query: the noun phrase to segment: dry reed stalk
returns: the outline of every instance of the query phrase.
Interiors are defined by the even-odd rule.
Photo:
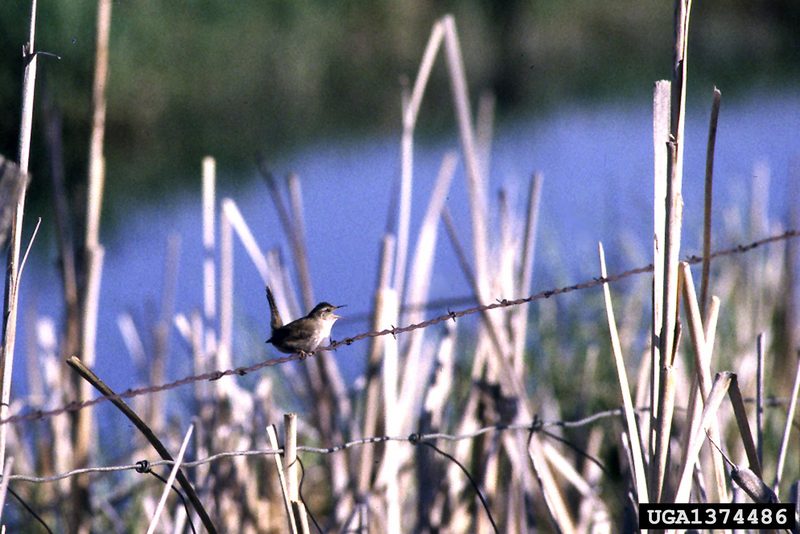
[[[655,422],[660,408],[658,404],[660,385],[660,377],[662,354],[659,340],[664,308],[663,298],[664,272],[664,253],[667,195],[667,162],[668,154],[670,104],[669,100],[670,82],[662,80],[656,82],[654,88],[653,111],[654,169],[654,201],[653,282],[651,331],[652,337],[650,345],[651,355],[650,401],[651,417],[646,426],[652,466],[655,455]],[[649,481],[654,485],[654,478]]]
[[[775,477],[773,484],[773,489],[776,494],[779,494],[779,487],[781,480],[789,447],[789,437],[794,418],[796,408],[800,394],[800,353],[798,353],[797,362],[797,367],[787,410],[787,417],[783,432],[779,451]]]
[[[609,534],[611,527],[611,516],[608,506],[603,500],[599,492],[600,485],[604,474],[598,465],[590,461],[585,461],[582,476],[594,490],[587,498],[583,499],[579,508],[578,519],[576,526],[577,532],[594,532],[598,534]],[[606,431],[599,427],[595,427],[591,430],[588,438],[585,453],[591,457],[599,457]],[[628,442],[623,433],[623,441]]]
[[[762,467],[759,461],[751,430],[750,429],[745,406],[738,383],[737,375],[733,374],[728,393],[735,417],[738,429],[742,440],[742,444],[746,454],[751,469],[758,477],[762,477]]]
[[[679,465],[685,465],[687,458],[690,439],[699,425],[704,401],[703,392],[707,394],[711,386],[711,376],[710,365],[706,365],[706,355],[711,355],[713,351],[720,301],[718,297],[712,296],[705,323],[703,338],[706,343],[702,353],[704,358],[698,356],[699,352],[695,349],[694,374],[690,390],[690,394],[686,412],[687,417],[681,443],[681,457]],[[693,336],[692,341],[696,341]]]
[[[88,267],[84,292],[83,328],[82,337],[82,353],[87,364],[94,365],[95,359],[95,343],[100,281],[104,254],[104,248],[99,241],[99,233],[105,178],[105,161],[103,152],[106,106],[105,88],[108,74],[108,45],[111,15],[111,0],[98,0],[97,34],[95,68],[92,103],[92,129],[90,143],[85,245],[85,263]]]
[[[190,345],[192,349],[192,366],[194,374],[200,374],[207,371],[208,367],[206,353],[204,349],[204,338],[203,315],[198,311],[194,311],[190,317]],[[197,382],[194,386],[193,398],[203,405],[209,398],[210,384],[206,382]],[[201,413],[203,419],[207,414]]]
[[[202,161],[202,239],[204,255],[203,260],[203,310],[204,328],[203,345],[205,354],[213,354],[216,350],[215,324],[217,319],[216,284],[215,240],[216,226],[216,160],[210,156],[205,156]]]
[[[89,368],[76,356],[72,356],[66,362],[79,376],[92,386],[101,394],[110,398],[110,402],[126,416],[147,439],[153,447],[164,460],[173,461],[172,457],[161,441],[141,418],[109,387]],[[203,523],[204,527],[211,533],[217,533],[214,525],[199,499],[193,487],[182,471],[178,471],[177,480]]]
[[[533,266],[534,261],[540,209],[541,192],[543,177],[541,173],[537,172],[532,175],[530,183],[520,263],[517,278],[516,294],[527,295],[531,293]],[[514,348],[513,355],[514,369],[517,374],[521,374],[524,368],[524,352],[527,336],[527,328],[529,307],[527,303],[517,307],[512,313],[513,336]]]
[[[2,521],[2,517],[5,507],[5,503],[9,481],[9,477],[13,468],[14,461],[14,457],[12,456],[7,459],[4,465],[2,473],[2,479],[0,479],[0,521]]]
[[[475,130],[477,152],[481,175],[485,177],[490,176],[491,164],[491,154],[493,138],[494,125],[496,101],[495,95],[489,91],[485,91],[479,96],[478,109]]]
[[[98,0],[98,8],[96,32],[97,36],[94,77],[92,99],[92,125],[89,154],[89,167],[86,241],[87,253],[91,253],[92,249],[99,245],[99,234],[100,216],[105,178],[105,163],[103,153],[106,112],[106,86],[108,75],[108,68],[109,42],[112,4],[111,0]]]
[[[61,353],[62,359],[78,352],[80,343],[81,313],[79,298],[79,289],[74,231],[74,218],[71,213],[66,189],[63,148],[62,117],[60,112],[55,106],[48,90],[44,92],[44,113],[46,125],[46,136],[51,175],[51,183],[53,190],[53,212],[57,242],[58,256],[64,300],[65,315],[61,345]]]
[[[645,474],[644,453],[628,382],[624,359],[617,329],[608,283],[603,284],[604,297],[614,360],[623,401],[623,405],[628,437],[632,441],[629,445],[633,462],[631,471],[634,477],[633,484],[637,491],[638,502],[643,503],[649,502],[647,486],[647,480]],[[604,252],[602,243],[598,243],[599,250],[601,277],[606,278],[607,272]]]
[[[92,98],[92,125],[90,138],[85,242],[84,249],[85,283],[82,298],[83,308],[82,313],[80,353],[88,366],[94,366],[96,359],[95,353],[100,290],[105,250],[100,243],[99,234],[105,177],[105,159],[103,154],[106,112],[106,86],[108,75],[108,62],[111,15],[111,0],[98,0],[95,50],[96,54]],[[94,427],[93,410],[82,410],[76,414],[76,425],[74,453],[76,467],[88,466],[91,462],[90,457],[96,446],[92,443]],[[89,508],[89,485],[87,477],[76,477],[73,485],[72,528],[81,531],[88,530],[90,518],[86,512]],[[90,384],[75,379],[79,400],[90,399],[92,392]]]
[[[430,382],[427,386],[421,415],[419,419],[419,432],[424,433],[441,431],[446,422],[445,413],[453,394],[456,326],[454,321],[445,324],[445,332],[439,341],[436,353],[436,363]],[[436,517],[440,517],[444,514],[445,494],[438,492],[438,484],[426,483],[426,479],[439,481],[445,473],[444,469],[438,467],[431,459],[430,454],[421,454],[418,447],[416,467],[418,484],[417,519],[417,530],[426,530],[437,524]]]
[[[444,43],[456,116],[466,171],[470,202],[474,259],[474,265],[480,302],[485,302],[488,297],[489,281],[487,264],[488,258],[487,236],[485,178],[481,174],[475,147],[474,134],[462,54],[454,20],[450,14],[440,19],[444,30]]]
[[[151,384],[159,384],[165,382],[166,368],[170,346],[170,324],[174,314],[181,243],[181,237],[176,233],[170,233],[166,241],[166,249],[160,315],[154,327],[154,348],[150,367],[149,380]],[[148,418],[151,422],[151,426],[159,433],[163,427],[166,410],[163,404],[165,395],[151,397],[150,411]]]
[[[408,296],[407,304],[415,304],[427,302],[438,236],[438,226],[440,217],[456,167],[457,157],[452,151],[444,156],[434,188],[418,236],[409,279]],[[400,411],[404,419],[401,428],[410,432],[414,427],[412,418],[416,417],[422,404],[424,390],[433,362],[433,354],[426,350],[427,357],[423,355],[423,346],[424,330],[420,329],[411,333],[405,346],[404,366],[400,388]],[[423,318],[423,310],[417,309],[407,313],[406,320],[410,323],[420,322]]]
[[[413,137],[421,103],[437,54],[442,42],[444,34],[442,21],[437,21],[433,27],[424,52],[411,94],[403,100],[403,109],[401,147],[401,175],[399,196],[397,228],[397,241],[393,280],[392,285],[402,300],[405,281],[406,259],[408,246],[413,180]]]
[[[678,266],[680,249],[682,218],[682,198],[681,194],[683,165],[686,81],[686,57],[691,0],[675,0],[675,11],[673,62],[672,80],[670,84],[670,124],[666,163],[667,168],[663,262],[656,258],[656,263],[663,263],[663,287],[654,286],[654,291],[662,291],[662,311],[660,324],[654,323],[658,329],[660,372],[658,403],[655,428],[655,454],[651,461],[651,498],[656,502],[660,502],[663,494],[674,399],[674,387],[672,369],[677,349],[677,321],[679,282]],[[665,378],[671,382],[664,383]]]
[[[800,346],[800,314],[797,309],[800,302],[800,284],[798,284],[798,273],[800,273],[800,247],[795,239],[787,241],[783,262],[784,268],[783,299],[785,312],[783,323],[784,336],[782,350],[777,351],[782,364],[786,365],[784,358],[789,359],[791,355],[796,354],[797,347]],[[790,165],[789,174],[787,182],[787,198],[795,198],[798,194],[800,183],[800,158],[795,158]],[[800,228],[800,202],[790,202],[788,209],[789,228]],[[800,501],[800,493],[797,500]]]
[[[259,274],[264,284],[269,286],[269,270],[267,264],[267,259],[258,244],[252,232],[243,217],[237,205],[233,199],[226,198],[221,201],[222,212],[232,226],[249,257]]]
[[[293,534],[298,534],[298,529],[292,509],[291,500],[288,492],[285,473],[283,463],[279,455],[275,454],[273,456],[276,465],[280,487],[283,498],[284,508],[289,526],[289,532]],[[276,429],[274,425],[268,425],[266,429],[271,448],[274,450],[281,450],[278,440]]]
[[[450,14],[441,19],[444,30],[444,43],[454,105],[466,170],[472,226],[475,289],[478,302],[483,303],[487,301],[491,283],[488,266],[486,186],[486,177],[481,175],[475,145],[474,134],[462,54],[454,20]],[[527,398],[520,382],[509,368],[509,343],[504,329],[498,327],[492,314],[482,314],[488,326],[487,330],[496,346],[498,359],[488,362],[500,366],[501,380],[506,391],[518,397],[523,404]],[[526,414],[521,417],[529,419]]]
[[[671,109],[670,133],[677,146],[676,163],[674,176],[678,183],[682,183],[684,142],[685,112],[687,84],[687,55],[689,28],[692,0],[676,0],[674,18],[674,39],[671,92]]]
[[[690,336],[695,354],[695,370],[702,397],[701,398],[704,404],[711,388],[710,367],[713,348],[713,344],[709,344],[706,335],[707,330],[703,329],[700,309],[690,268],[688,263],[681,262],[682,288],[684,300],[684,306],[688,320]],[[712,463],[711,463],[715,492],[713,496],[714,502],[729,502],[723,458],[720,451],[712,450]],[[720,442],[720,429],[717,421],[712,421],[709,430],[710,437],[716,442]],[[696,429],[692,418],[687,425],[690,437]],[[688,460],[689,444],[684,450],[685,456],[684,461]],[[694,415],[694,411],[689,411],[689,416]]]
[[[18,264],[20,256],[23,220],[26,192],[26,185],[21,185],[12,220],[6,272],[2,341],[0,352],[0,418],[7,418],[9,414],[12,374],[16,335],[19,279]],[[18,156],[20,173],[26,175],[28,171],[36,75],[38,62],[34,47],[37,6],[37,0],[32,0],[29,34],[28,40],[23,47],[25,64],[23,77],[21,119]],[[7,440],[7,425],[0,425],[0,470],[4,469]]]
[[[763,434],[764,430],[763,425],[764,403],[763,393],[764,383],[764,360],[765,356],[764,339],[764,333],[760,332],[756,339],[756,353],[757,359],[756,382],[756,447],[759,464],[763,466]]]
[[[705,315],[706,309],[709,279],[711,243],[711,227],[713,191],[713,170],[716,136],[720,104],[721,92],[714,86],[706,155],[704,208],[703,255],[700,300],[700,306],[701,314]]]
[[[517,420],[528,422],[532,421],[532,415],[527,405],[527,398],[520,377],[514,373],[508,360],[502,356],[504,352],[501,347],[501,342],[488,312],[481,312],[482,328],[473,362],[471,376],[474,381],[489,381],[499,378],[505,394],[518,400]],[[522,443],[504,436],[503,444],[515,468],[525,482],[525,492],[532,493],[532,476],[524,459],[531,454]],[[472,287],[476,300],[480,301],[477,279],[469,265],[447,208],[441,213],[446,229],[457,255],[461,268]],[[479,426],[475,416],[480,400],[480,390],[473,388],[467,401],[459,432],[467,432],[473,430]],[[463,481],[456,469],[451,468],[448,474],[450,482],[455,487],[461,487]],[[464,457],[473,446],[472,442],[458,445],[456,457]],[[549,471],[539,477],[544,480],[552,480],[548,465],[542,463],[537,469]],[[554,495],[549,498],[557,508],[562,500],[560,495]],[[532,447],[539,448],[541,445],[539,439],[531,442]],[[494,360],[490,359],[490,353],[488,349],[500,356]],[[459,491],[453,490],[450,495],[458,495]],[[546,488],[551,491],[555,486],[551,485]],[[541,455],[542,451],[537,451],[536,455]]]
[[[220,214],[219,279],[219,309],[218,332],[218,342],[214,365],[218,369],[228,369],[233,367],[232,353],[234,273],[233,226],[222,209]],[[232,382],[234,377],[228,376],[216,381],[217,390],[224,387],[224,382]]]
[[[171,487],[175,481],[176,477],[180,471],[181,464],[193,432],[194,426],[195,425],[191,424],[185,435],[182,443],[164,487],[161,497],[148,527],[147,534],[153,534],[159,521],[160,516],[166,503],[167,498],[173,488]]]
[[[714,418],[719,407],[731,384],[735,379],[735,374],[728,372],[721,372],[716,375],[704,407],[699,427],[690,439],[686,463],[680,467],[679,481],[673,502],[678,503],[684,503],[689,502],[692,476],[700,449],[705,439],[705,431],[709,426]]]
[[[291,237],[293,243],[292,248],[296,257],[295,265],[296,265],[299,283],[305,307],[311,309],[316,304],[308,261],[308,254],[305,241],[305,223],[303,215],[302,195],[301,184],[298,175],[291,172],[287,177],[287,187],[289,199],[290,212],[292,216],[292,227],[294,231]]]
[[[378,414],[382,411],[381,392],[381,379],[380,368],[384,341],[383,337],[373,337],[370,343],[367,360],[363,424],[362,436],[375,436],[378,425]],[[381,250],[381,258],[377,283],[374,294],[373,315],[371,326],[374,331],[388,324],[389,311],[385,303],[384,295],[388,291],[391,277],[391,260],[394,254],[395,237],[389,233],[383,239]],[[364,447],[361,451],[361,455],[357,481],[359,500],[363,499],[370,486],[373,472],[373,458],[374,451],[372,447]]]
[[[678,162],[678,147],[674,141],[668,142],[668,172],[664,255],[664,264],[663,301],[663,312],[658,339],[661,362],[659,385],[658,408],[655,429],[655,454],[651,461],[651,482],[654,486],[650,489],[650,497],[655,502],[661,502],[664,487],[667,457],[669,453],[669,442],[674,406],[675,383],[673,368],[678,348],[678,342],[680,324],[678,320],[678,299],[680,288],[680,274],[678,270],[682,213],[682,199],[680,191],[680,174],[677,168]]]
[[[543,445],[537,433],[533,432],[530,437],[528,450],[534,473],[539,483],[546,508],[553,525],[558,532],[575,532],[575,527],[567,507],[565,497],[561,492],[551,471],[547,466],[543,451]]]
[[[284,451],[283,458],[284,470],[286,478],[286,491],[292,507],[292,512],[299,531],[304,534],[308,533],[308,521],[305,508],[299,497],[299,467],[297,455],[297,423],[298,421],[296,413],[284,414]]]
[[[384,430],[387,435],[398,435],[401,429],[402,416],[399,411],[398,387],[399,375],[399,355],[398,341],[394,338],[383,341],[382,382]],[[401,453],[397,442],[390,441],[385,444],[383,456],[377,478],[379,486],[383,488],[386,506],[387,534],[393,534],[402,533],[400,493],[399,483],[400,467],[399,457]],[[397,324],[398,296],[392,287],[383,291],[382,299],[387,315],[384,319],[391,324]]]

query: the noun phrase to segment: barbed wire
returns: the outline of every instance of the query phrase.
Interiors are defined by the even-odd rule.
[[[316,352],[334,350],[344,345],[348,346],[360,340],[388,335],[395,337],[400,334],[435,325],[450,320],[494,309],[515,306],[576,291],[588,289],[607,283],[613,283],[632,276],[653,271],[653,263],[604,277],[597,277],[580,283],[542,291],[526,297],[511,300],[501,299],[489,304],[478,305],[438,316],[431,319],[401,327],[393,327],[386,329],[366,332],[337,341],[333,341],[327,346],[319,348]],[[49,409],[36,409],[24,414],[13,415],[0,420],[0,425],[38,420],[76,411],[114,399],[125,399],[169,390],[197,382],[218,380],[226,376],[238,375],[243,376],[264,368],[305,359],[306,355],[293,354],[288,356],[264,360],[253,365],[213,371],[189,376],[171,382],[129,389],[114,395],[105,395],[82,401],[73,401],[57,408]],[[784,232],[745,244],[741,244],[711,253],[709,259],[748,252],[764,245],[800,236],[800,230],[791,229]],[[691,264],[697,264],[704,260],[702,256],[690,255],[683,260]]]
[[[534,432],[553,427],[570,428],[577,428],[590,425],[601,420],[618,416],[623,413],[623,408],[615,408],[598,412],[576,420],[566,420],[545,421],[535,417],[531,423],[489,425],[471,432],[457,435],[439,432],[429,433],[413,433],[407,436],[391,436],[387,435],[361,438],[328,447],[319,447],[298,445],[295,450],[312,454],[327,455],[341,452],[354,447],[389,442],[406,442],[414,444],[425,441],[442,441],[455,442],[477,438],[491,432],[517,431]],[[9,481],[15,481],[35,483],[50,483],[84,474],[129,471],[145,472],[157,467],[165,466],[170,467],[174,465],[173,460],[162,460],[152,461],[142,460],[135,463],[101,467],[90,467],[73,470],[59,474],[43,477],[16,474],[9,476]],[[181,468],[193,468],[228,458],[283,454],[284,448],[278,449],[256,449],[220,452],[198,460],[181,462]],[[644,407],[636,410],[643,413],[650,408]]]
[[[296,451],[322,455],[335,454],[359,446],[383,443],[392,441],[397,442],[443,441],[454,442],[477,438],[492,432],[517,431],[533,432],[544,431],[548,428],[576,429],[591,425],[602,420],[622,415],[625,410],[621,407],[599,411],[578,419],[545,421],[535,416],[531,423],[504,424],[489,425],[470,432],[455,435],[441,432],[421,433],[413,433],[407,436],[392,436],[386,435],[354,439],[341,444],[325,447],[298,445]],[[9,481],[21,481],[33,483],[50,483],[84,474],[117,472],[134,470],[142,473],[161,466],[170,467],[174,465],[174,460],[161,460],[154,461],[141,460],[133,464],[124,464],[111,466],[79,468],[59,474],[43,477],[17,474],[9,476]],[[283,448],[276,449],[253,449],[221,452],[193,461],[183,461],[180,467],[193,468],[228,458],[283,454]],[[770,397],[765,404],[766,407],[782,407],[791,399]],[[638,413],[647,413],[650,408],[646,406],[634,409]],[[755,402],[754,398],[744,398],[745,403]]]

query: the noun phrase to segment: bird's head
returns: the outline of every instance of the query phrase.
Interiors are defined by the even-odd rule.
[[[340,316],[335,313],[335,310],[346,306],[344,305],[338,307],[326,302],[321,302],[314,307],[312,311],[308,315],[309,318],[322,320],[325,321],[335,322]]]

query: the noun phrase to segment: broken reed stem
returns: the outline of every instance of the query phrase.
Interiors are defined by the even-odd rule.
[[[674,381],[672,369],[677,348],[676,330],[678,326],[677,319],[679,280],[678,266],[681,240],[682,212],[682,186],[686,83],[686,57],[691,0],[675,0],[673,72],[670,88],[670,139],[667,145],[666,219],[663,264],[663,288],[653,288],[663,291],[663,313],[661,320],[659,336],[662,377],[669,377],[670,381]],[[659,403],[657,415],[655,457],[652,462],[652,483],[656,486],[650,491],[655,502],[660,502],[662,497],[674,403],[674,383],[666,384],[660,383],[659,388]]]
[[[8,458],[8,459],[5,463],[2,474],[2,478],[0,481],[0,521],[2,521],[3,512],[5,509],[5,502],[7,493],[8,485],[10,480],[9,476],[13,468],[14,459],[13,456]]]
[[[302,294],[305,307],[310,310],[316,304],[311,277],[308,256],[305,239],[305,222],[303,213],[302,192],[299,176],[295,173],[290,173],[287,177],[287,187],[292,218],[292,227],[294,231],[290,237],[292,241],[292,247],[296,260],[295,264],[297,268],[298,279]]]
[[[273,455],[276,466],[285,511],[289,525],[289,532],[292,534],[297,534],[298,530],[287,488],[285,472],[280,455]],[[281,450],[278,439],[276,429],[274,425],[268,425],[266,429],[271,448],[274,450]]]
[[[675,142],[668,142],[668,174],[667,190],[663,280],[663,309],[659,337],[660,344],[659,351],[661,360],[658,399],[658,410],[655,423],[655,456],[651,462],[651,483],[655,485],[649,490],[654,501],[660,503],[663,489],[674,405],[675,381],[673,367],[678,346],[676,333],[679,328],[678,315],[678,300],[680,284],[680,273],[678,269],[682,210],[682,201],[680,193],[680,184],[675,168],[677,161],[677,148]]]
[[[541,173],[537,172],[532,175],[530,184],[524,236],[519,271],[516,275],[518,294],[526,295],[530,293],[538,227],[542,183],[543,177]],[[512,314],[513,348],[513,361],[515,372],[522,374],[527,330],[529,303],[521,304]]]
[[[632,473],[634,477],[634,485],[637,491],[637,499],[640,504],[649,502],[645,472],[641,437],[637,423],[632,400],[623,356],[615,319],[609,286],[606,281],[603,286],[605,304],[613,355],[622,397],[627,431],[630,442],[630,450],[633,466]],[[601,277],[606,278],[607,272],[604,252],[602,243],[598,244],[600,260]]]
[[[284,414],[284,456],[283,460],[286,479],[287,492],[291,502],[297,501],[299,492],[298,490],[299,484],[297,457],[297,413]]]
[[[695,357],[695,369],[702,403],[705,404],[711,385],[711,360],[713,349],[713,342],[709,343],[709,337],[713,337],[716,318],[716,312],[709,315],[715,324],[703,328],[699,305],[691,271],[688,263],[681,262],[680,267],[681,271],[682,287],[685,314],[688,318],[689,330]],[[711,451],[712,457],[711,469],[714,482],[714,502],[729,502],[723,459],[720,452],[715,449]],[[719,423],[715,420],[710,423],[709,432],[714,442],[720,442]],[[691,436],[696,429],[695,418],[696,412],[692,408],[691,401],[687,427]],[[689,447],[687,442],[681,459],[686,463]],[[716,308],[718,304],[718,299],[714,298],[711,305]],[[697,398],[697,392],[693,391],[695,402]]]
[[[469,196],[473,238],[474,265],[480,303],[486,302],[489,285],[487,262],[488,256],[487,236],[485,178],[481,175],[476,151],[474,134],[462,54],[453,16],[449,15],[441,19],[444,29],[444,38],[448,69],[464,159]]]
[[[764,404],[763,391],[764,393],[764,361],[765,357],[764,336],[764,332],[758,334],[757,339],[757,362],[756,385],[756,447],[759,464],[763,466],[763,426]]]
[[[185,453],[191,438],[194,428],[194,424],[191,424],[186,433],[173,466],[167,479],[162,494],[147,530],[147,534],[153,534],[158,524],[159,519],[165,505],[168,496],[172,488],[177,475],[180,471],[180,467]]]
[[[19,280],[18,265],[20,257],[23,221],[26,193],[26,182],[20,186],[19,196],[12,217],[10,243],[8,249],[6,278],[5,282],[4,317],[0,358],[0,418],[5,419],[9,414],[11,386],[16,336]],[[29,37],[23,48],[23,60],[25,64],[23,82],[20,132],[18,148],[19,172],[27,176],[30,150],[37,61],[34,46],[37,6],[37,0],[32,0]],[[3,424],[0,428],[0,472],[4,469],[7,440],[7,427]]]
[[[405,90],[402,99],[402,114],[403,112],[401,147],[401,173],[397,222],[396,249],[392,286],[398,294],[398,303],[402,303],[404,299],[404,288],[407,259],[411,210],[413,179],[413,167],[414,153],[413,138],[421,102],[438,52],[443,41],[444,29],[442,21],[437,21],[433,26],[410,96]]]
[[[773,485],[774,493],[779,494],[779,486],[781,479],[789,446],[789,437],[794,418],[796,408],[800,394],[800,351],[798,351],[797,364],[794,381],[787,411],[787,417],[784,429],[779,452],[775,478]]]
[[[375,435],[377,427],[378,415],[382,410],[381,401],[381,379],[380,372],[383,349],[383,339],[375,336],[370,342],[366,372],[365,403],[364,407],[363,436],[370,436]],[[392,234],[386,234],[382,242],[379,275],[374,293],[372,329],[382,328],[387,322],[387,312],[385,311],[384,294],[389,288],[391,276],[391,259],[394,254],[395,239]],[[359,497],[363,497],[369,488],[373,471],[373,460],[374,452],[372,447],[364,447],[361,452],[360,464],[357,485]]]
[[[215,356],[217,368],[232,368],[233,331],[234,261],[233,238],[233,227],[224,210],[220,213],[219,236],[219,309],[217,349]],[[217,386],[221,388],[226,380],[217,381]]]
[[[216,217],[216,203],[215,198],[216,190],[216,162],[213,157],[207,156],[202,159],[202,214],[203,272],[203,286],[204,290],[203,303],[204,334],[203,346],[206,353],[211,355],[216,349],[215,325],[216,319],[216,274],[215,251]]]
[[[108,386],[88,367],[76,356],[72,356],[65,362],[102,395],[108,397],[111,403],[121,411],[136,427],[164,460],[173,461],[172,457],[167,449],[146,423]],[[204,526],[210,533],[215,534],[216,529],[195,491],[193,487],[181,470],[177,474],[178,482],[200,518]]]
[[[714,86],[707,146],[705,174],[704,215],[703,248],[703,255],[700,300],[700,309],[702,316],[706,316],[706,308],[709,281],[711,242],[711,238],[713,190],[713,170],[716,136],[720,104],[721,92]]]
[[[651,353],[650,376],[650,421],[648,425],[647,441],[652,463],[655,452],[655,435],[656,421],[660,408],[658,404],[660,387],[661,362],[662,358],[659,338],[661,329],[664,305],[663,301],[665,237],[668,171],[667,160],[669,156],[667,145],[669,140],[670,90],[670,81],[656,81],[653,98],[653,140],[654,174],[653,188],[654,192],[653,215],[653,267],[651,337],[650,349]],[[651,485],[654,479],[650,478]]]
[[[692,476],[699,452],[706,436],[705,431],[715,417],[720,405],[736,376],[735,374],[728,372],[722,372],[716,374],[712,387],[705,404],[699,426],[690,438],[686,462],[682,465],[677,489],[673,503],[680,503],[688,502],[691,488]]]

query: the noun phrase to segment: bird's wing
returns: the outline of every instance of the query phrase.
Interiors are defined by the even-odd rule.
[[[269,287],[266,285],[266,292],[269,305],[270,309],[270,326],[273,331],[284,325],[281,318],[273,295]]]

